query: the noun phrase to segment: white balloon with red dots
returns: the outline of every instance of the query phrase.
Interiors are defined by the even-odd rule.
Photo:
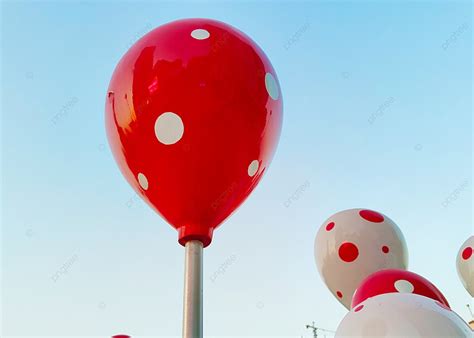
[[[471,236],[464,242],[459,251],[457,257],[457,269],[459,277],[464,286],[471,296],[474,297],[474,236]]]
[[[461,317],[446,306],[437,301],[427,297],[410,293],[388,293],[369,298],[357,306],[346,315],[338,326],[335,336],[336,338],[349,337],[369,338],[377,337],[394,338],[406,337],[415,338],[438,337],[452,337],[463,338],[472,337],[473,333],[468,325]]]
[[[408,269],[408,254],[404,236],[396,224],[388,217],[378,212],[366,209],[350,209],[336,213],[323,223],[316,236],[314,249],[316,264],[323,280],[331,292],[346,308],[350,309],[353,294],[362,281],[371,274],[383,269]],[[404,293],[408,291],[409,287],[401,282],[399,286]]]

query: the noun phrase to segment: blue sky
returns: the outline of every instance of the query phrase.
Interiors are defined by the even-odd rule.
[[[184,17],[207,17],[224,21],[246,32],[264,49],[278,75],[284,100],[284,123],[278,151],[264,179],[243,206],[216,231],[213,244],[205,250],[205,336],[310,336],[303,326],[315,320],[317,326],[334,330],[346,311],[327,290],[316,270],[312,245],[319,225],[333,213],[347,208],[362,207],[382,211],[397,223],[406,237],[410,255],[409,269],[428,278],[442,290],[454,309],[467,320],[470,316],[465,306],[471,299],[456,275],[455,258],[459,247],[472,232],[472,12],[471,2],[260,2],[132,2],[118,3],[2,2],[2,266],[2,336],[110,336],[121,332],[136,336],[180,336],[181,323],[184,249],[177,244],[177,233],[138,198],[119,173],[107,144],[104,127],[104,103],[108,83],[116,63],[134,41],[157,25]]]

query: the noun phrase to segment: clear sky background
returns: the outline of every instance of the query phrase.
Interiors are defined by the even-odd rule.
[[[224,21],[246,32],[265,50],[278,75],[284,100],[284,123],[278,151],[264,179],[243,206],[216,231],[213,244],[205,250],[205,336],[310,336],[304,326],[314,320],[319,327],[335,330],[346,311],[327,290],[317,272],[313,255],[314,236],[321,223],[334,212],[353,207],[370,208],[385,213],[399,225],[407,240],[410,256],[409,268],[433,281],[444,293],[454,309],[466,320],[471,319],[465,305],[472,300],[456,276],[455,258],[460,245],[473,233],[472,212],[472,4],[468,2],[255,2],[176,2],[136,3],[131,1],[119,3],[3,2],[1,20],[2,94],[2,261],[1,336],[83,336],[108,337],[122,332],[136,337],[181,335],[184,249],[177,244],[177,233],[139,199],[119,172],[107,144],[104,126],[104,108],[107,86],[116,63],[134,41],[154,27],[179,18],[206,17]]]

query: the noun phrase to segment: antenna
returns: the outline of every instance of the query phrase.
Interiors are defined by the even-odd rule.
[[[312,329],[313,333],[313,337],[316,338],[317,338],[318,333],[317,335],[317,333],[318,327],[316,327],[314,322],[313,320],[312,325],[306,325],[306,329]]]
[[[312,325],[305,325],[306,329],[312,329],[313,334],[313,338],[318,338],[318,331],[324,335],[325,338],[326,336],[325,332],[326,333],[335,333],[335,331],[330,330],[318,327],[315,326],[315,322],[313,320]]]

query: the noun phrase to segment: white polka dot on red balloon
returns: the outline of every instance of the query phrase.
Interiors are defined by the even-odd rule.
[[[259,168],[259,164],[258,160],[253,160],[248,167],[248,175],[251,177],[253,177],[257,172]]]
[[[148,181],[145,175],[141,173],[140,172],[137,176],[137,177],[139,184],[142,188],[142,189],[147,190],[148,188]]]
[[[210,34],[207,30],[203,29],[196,29],[191,32],[191,36],[195,39],[199,40],[203,40],[209,38]]]
[[[156,136],[159,142],[163,144],[168,145],[174,144],[179,141],[182,137],[184,133],[184,125],[182,120],[179,115],[172,112],[165,112],[156,119],[154,128]]]
[[[414,291],[414,287],[413,284],[406,280],[397,280],[394,284],[395,289],[400,293],[411,293]]]
[[[271,73],[266,73],[265,78],[265,86],[269,95],[273,100],[277,100],[279,96],[279,89],[276,81],[274,77]]]

